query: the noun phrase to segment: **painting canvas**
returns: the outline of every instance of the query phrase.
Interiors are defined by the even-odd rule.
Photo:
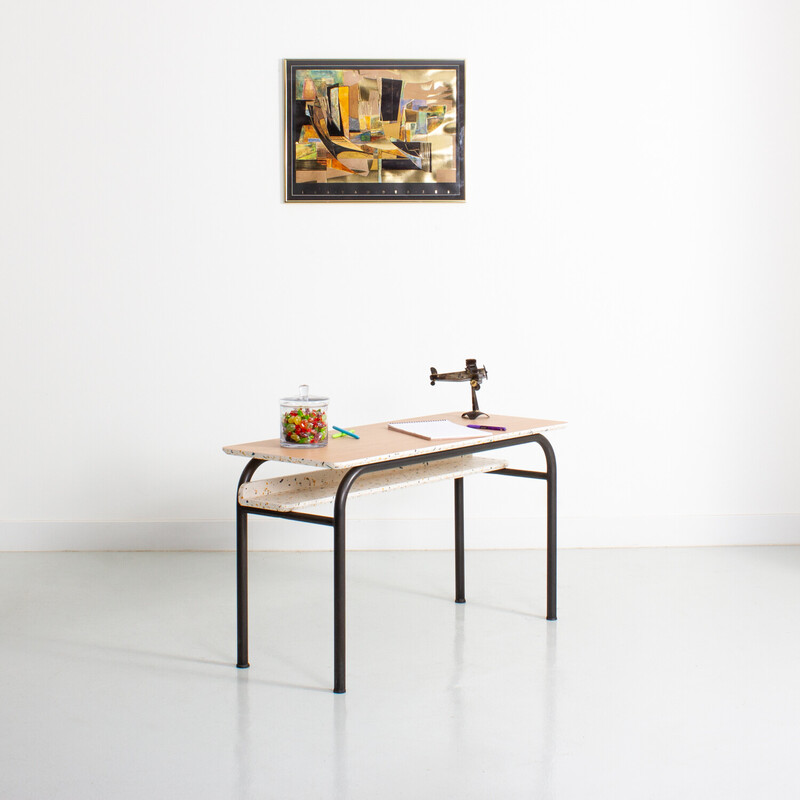
[[[432,61],[286,60],[286,201],[357,201],[464,200],[464,61]]]

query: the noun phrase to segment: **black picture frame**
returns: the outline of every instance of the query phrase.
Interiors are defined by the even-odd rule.
[[[460,60],[285,59],[285,202],[354,202],[465,201],[464,158],[465,92],[465,62]],[[433,170],[432,144],[412,140],[427,139],[427,130],[421,137],[415,133],[417,122],[403,124],[402,136],[412,136],[409,141],[356,128],[353,132],[361,140],[349,149],[352,117],[348,114],[346,131],[335,126],[345,124],[341,117],[335,123],[333,113],[337,114],[345,107],[331,101],[331,90],[338,90],[344,87],[316,80],[301,90],[297,77],[303,78],[302,70],[320,70],[315,78],[327,71],[362,70],[397,71],[399,80],[380,78],[380,120],[377,124],[383,130],[383,117],[394,114],[391,124],[396,131],[400,123],[394,120],[408,111],[421,121],[420,109],[447,109],[443,111],[424,112],[426,127],[430,117],[440,124],[439,130],[453,136],[453,151],[447,155],[447,169]],[[412,102],[401,97],[404,84],[400,79],[403,70],[453,71],[454,102],[443,105],[420,106],[411,111]],[[335,157],[353,152],[355,157],[368,160],[368,156],[356,154],[357,148],[377,156],[363,172],[355,173]],[[394,158],[380,159],[380,152],[371,145],[370,135],[380,136],[384,147],[393,146]],[[321,102],[316,102],[321,86],[328,92]],[[313,150],[303,150],[300,141],[313,143]],[[304,138],[303,128],[312,131],[314,138]],[[316,158],[317,147],[330,158]],[[304,176],[305,171],[316,172],[316,176]],[[393,95],[387,95],[386,86],[392,87]],[[298,152],[303,152],[302,160],[297,158]],[[448,93],[453,88],[446,83]],[[448,113],[451,120],[445,125]],[[352,165],[362,161],[348,161]]]

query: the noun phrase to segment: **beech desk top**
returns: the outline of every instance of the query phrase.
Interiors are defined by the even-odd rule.
[[[508,416],[494,414],[474,421],[461,418],[461,412],[448,412],[412,418],[416,420],[446,419],[460,425],[483,424],[507,427],[506,432],[492,431],[490,436],[479,436],[461,439],[449,439],[427,440],[389,429],[387,422],[351,427],[360,439],[344,436],[334,439],[330,438],[326,446],[318,448],[281,448],[279,438],[228,446],[222,449],[228,454],[273,461],[280,461],[317,467],[346,468],[422,454],[452,450],[484,442],[502,441],[565,427],[567,422]]]

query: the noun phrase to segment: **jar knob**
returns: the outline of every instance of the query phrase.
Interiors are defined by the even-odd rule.
[[[309,394],[309,387],[307,384],[299,385],[299,397],[305,404],[308,400]]]

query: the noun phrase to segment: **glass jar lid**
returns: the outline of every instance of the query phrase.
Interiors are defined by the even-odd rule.
[[[328,403],[330,398],[321,396],[309,396],[309,386],[305,384],[299,386],[298,396],[281,398],[280,403],[298,404],[319,403]]]

